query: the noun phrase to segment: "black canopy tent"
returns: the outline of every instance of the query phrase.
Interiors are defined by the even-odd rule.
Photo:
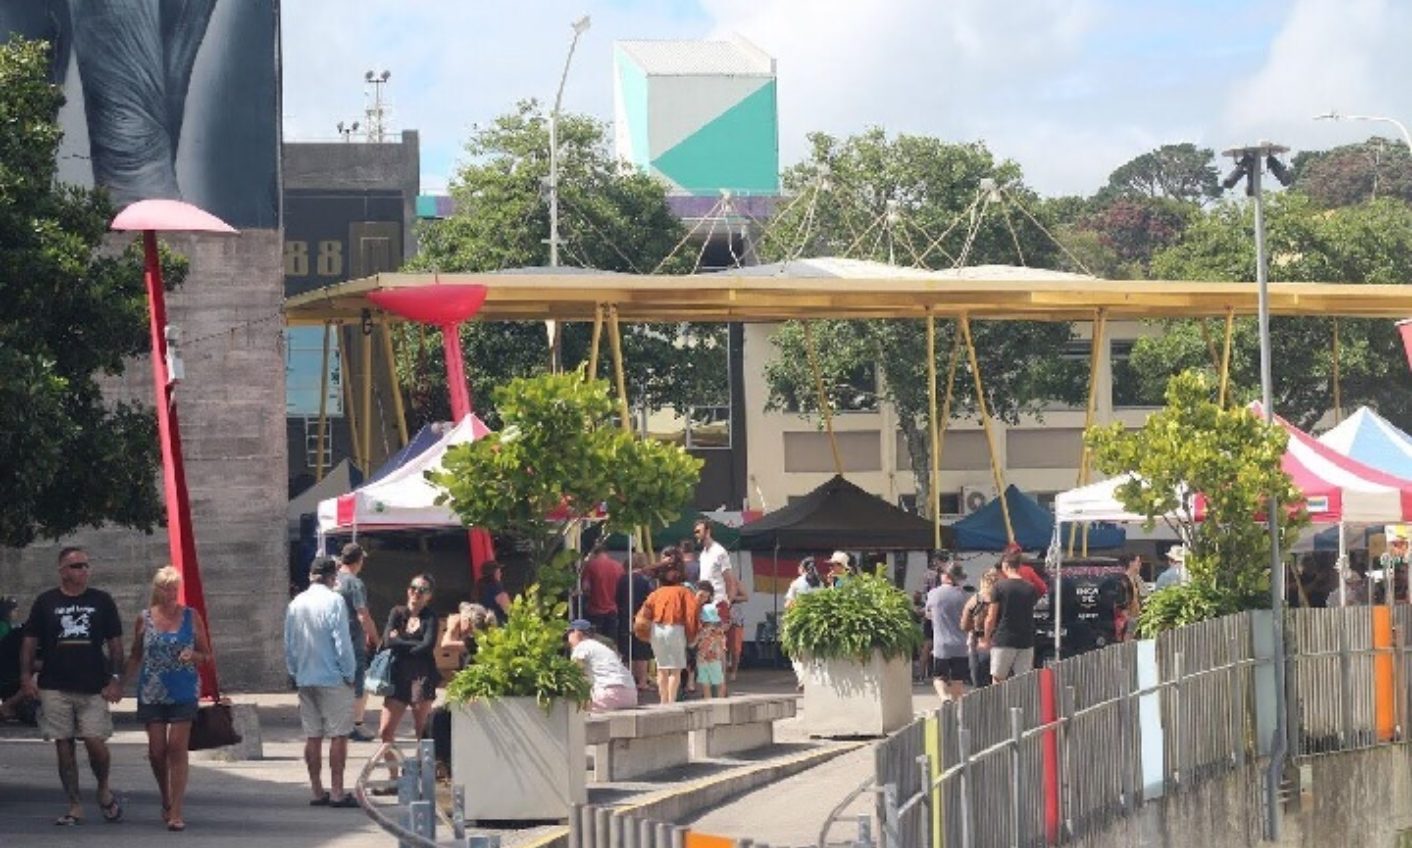
[[[920,551],[932,548],[933,528],[929,520],[901,509],[836,475],[802,498],[744,526],[740,532],[740,549],[755,551],[837,549],[859,549],[875,551]],[[943,526],[943,544],[950,545],[950,529]]]

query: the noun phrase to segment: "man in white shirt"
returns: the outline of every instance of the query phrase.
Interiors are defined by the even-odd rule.
[[[727,664],[731,671],[730,678],[734,680],[734,669],[738,666],[741,647],[743,643],[743,624],[738,624],[731,615],[731,605],[748,601],[748,596],[733,570],[729,555],[723,546],[713,539],[710,521],[703,518],[694,523],[694,535],[699,548],[700,580],[711,582],[713,589],[713,597],[722,622],[732,622],[727,638],[728,652]],[[727,694],[723,688],[722,697]]]
[[[593,624],[583,618],[570,622],[567,639],[571,649],[571,658],[583,667],[591,685],[590,706],[591,711],[600,711],[631,708],[637,706],[637,690],[633,677],[614,650],[592,636]]]

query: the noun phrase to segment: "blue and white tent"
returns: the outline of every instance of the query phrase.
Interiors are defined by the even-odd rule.
[[[1397,477],[1412,479],[1412,437],[1365,406],[1319,438],[1320,442],[1361,463]]]

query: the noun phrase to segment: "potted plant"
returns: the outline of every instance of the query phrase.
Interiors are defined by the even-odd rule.
[[[781,640],[786,652],[804,665],[804,711],[812,736],[884,736],[912,720],[911,658],[921,639],[908,596],[882,577],[860,573],[836,588],[804,594],[784,613]]]
[[[478,634],[479,649],[473,663],[453,676],[446,690],[452,717],[452,782],[466,787],[466,818],[474,820],[563,820],[569,815],[570,805],[586,802],[584,707],[589,697],[589,684],[581,667],[564,652],[567,624],[564,606],[543,601],[536,585],[514,600],[506,623]]]

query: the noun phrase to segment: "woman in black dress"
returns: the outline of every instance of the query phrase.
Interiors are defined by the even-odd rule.
[[[380,723],[380,738],[387,743],[393,741],[396,729],[408,707],[412,710],[415,731],[418,738],[422,736],[436,695],[435,688],[440,679],[434,655],[439,621],[430,606],[434,584],[430,575],[423,573],[412,578],[407,591],[407,605],[393,608],[389,616],[382,643],[393,652],[392,677],[393,691],[384,700]]]

